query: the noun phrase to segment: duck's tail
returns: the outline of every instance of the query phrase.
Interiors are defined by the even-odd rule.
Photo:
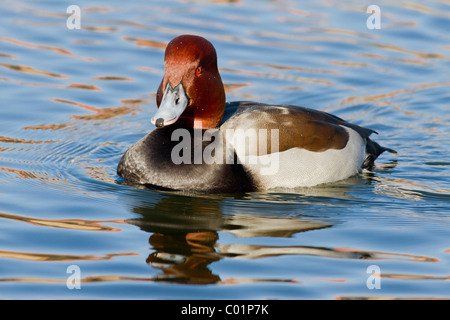
[[[378,157],[380,155],[384,152],[387,151],[391,153],[396,153],[398,152],[392,149],[380,146],[377,142],[371,140],[371,139],[367,138],[366,149],[366,157],[362,165],[363,170],[364,169],[369,169],[373,167],[375,161]]]

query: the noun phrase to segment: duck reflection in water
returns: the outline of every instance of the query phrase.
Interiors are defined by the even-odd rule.
[[[328,248],[297,246],[276,246],[241,244],[218,244],[220,232],[230,233],[239,238],[260,237],[289,237],[297,233],[331,227],[333,223],[317,221],[310,218],[280,216],[285,204],[277,203],[277,213],[268,211],[265,205],[264,215],[225,213],[227,205],[223,198],[205,198],[185,196],[173,194],[154,194],[163,196],[156,204],[143,201],[140,205],[133,205],[132,210],[143,217],[126,221],[139,227],[143,230],[151,234],[149,241],[153,251],[146,260],[153,268],[160,269],[163,273],[155,277],[154,281],[160,281],[190,284],[203,284],[236,282],[232,279],[221,279],[220,275],[214,274],[209,268],[210,264],[224,258],[237,258],[252,259],[271,256],[292,255],[314,255],[341,258],[363,259],[367,254],[354,252],[340,252]],[[293,279],[284,279],[272,281],[293,281]],[[258,281],[257,278],[245,281]]]
[[[216,283],[220,281],[220,277],[212,273],[208,266],[211,263],[220,259],[214,248],[214,244],[218,238],[217,232],[207,231],[203,232],[196,232],[173,234],[168,234],[156,233],[151,236],[149,242],[155,251],[149,255],[146,261],[154,268],[161,269],[164,273],[158,276],[155,280],[192,284],[205,284]]]
[[[217,230],[221,229],[222,220],[218,201],[203,201],[197,198],[177,195],[166,195],[154,192],[153,196],[162,196],[161,200],[156,198],[157,204],[144,202],[132,205],[132,211],[141,215],[141,218],[127,220],[127,222],[138,226],[143,230],[152,234],[149,241],[153,251],[146,260],[153,268],[162,270],[163,274],[158,275],[154,280],[159,281],[173,282],[191,284],[207,284],[220,282],[219,276],[212,274],[207,265],[222,259],[215,249],[215,244],[218,238]]]

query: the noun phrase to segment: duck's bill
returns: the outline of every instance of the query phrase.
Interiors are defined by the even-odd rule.
[[[181,82],[173,88],[169,81],[168,83],[162,99],[158,110],[151,120],[152,124],[153,124],[157,127],[163,127],[175,123],[185,110],[189,103],[189,98],[187,95]]]

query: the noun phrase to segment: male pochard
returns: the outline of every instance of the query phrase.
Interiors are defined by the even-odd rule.
[[[129,148],[120,160],[117,170],[118,174],[130,183],[155,186],[166,189],[200,192],[239,192],[285,188],[305,187],[338,181],[357,174],[363,169],[372,167],[376,158],[385,151],[396,152],[381,146],[368,138],[375,131],[345,121],[331,114],[307,108],[288,105],[270,105],[252,102],[226,102],[225,91],[218,69],[216,51],[212,44],[201,36],[183,35],[173,39],[166,48],[164,63],[165,73],[157,92],[156,99],[158,110],[150,121],[157,127]]]

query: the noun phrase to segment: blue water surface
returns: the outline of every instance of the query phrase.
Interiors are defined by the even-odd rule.
[[[449,298],[450,247],[450,5],[444,1],[316,1],[309,3],[294,1],[80,1],[1,1],[0,5],[0,299],[372,299]],[[238,194],[199,195],[155,190],[125,184],[116,173],[117,162],[128,147],[154,128],[149,119],[156,110],[155,94],[163,75],[164,48],[172,38],[185,33],[205,36],[215,45],[228,100],[250,100],[269,103],[301,105],[326,111],[379,132],[374,140],[399,152],[380,156],[373,171],[329,185],[307,188]],[[367,6],[375,4],[380,8],[380,29],[367,28]],[[74,21],[66,10],[72,4],[81,9],[80,29],[68,28]]]

